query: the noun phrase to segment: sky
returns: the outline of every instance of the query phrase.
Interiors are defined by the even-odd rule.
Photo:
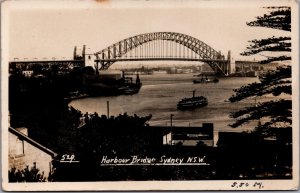
[[[136,3],[138,1],[125,1],[126,3],[119,1],[98,1],[102,3],[89,2],[91,3],[76,2],[74,7],[55,1],[51,4],[39,6],[24,4],[10,6],[8,28],[9,60],[26,58],[30,59],[37,58],[41,59],[46,58],[50,59],[54,57],[59,59],[72,57],[74,46],[80,47],[86,45],[90,54],[102,50],[110,45],[128,37],[144,33],[155,32],[176,32],[186,34],[201,40],[226,56],[230,49],[234,60],[244,59],[248,60],[259,59],[260,56],[243,57],[239,54],[245,50],[249,40],[263,38],[286,34],[278,30],[247,26],[245,22],[254,21],[256,16],[262,15],[267,12],[259,2],[254,0],[252,4],[246,3],[239,3],[233,0],[221,1],[171,1],[166,0],[164,4],[157,1],[144,1]]]

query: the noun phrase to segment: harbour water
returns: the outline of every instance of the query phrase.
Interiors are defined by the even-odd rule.
[[[247,106],[256,104],[254,99],[249,99],[236,103],[224,102],[234,93],[233,89],[259,80],[257,77],[232,77],[220,78],[219,83],[195,84],[191,81],[197,78],[190,74],[154,74],[152,75],[139,75],[143,85],[139,93],[132,95],[127,95],[103,97],[96,97],[80,99],[73,101],[69,104],[83,113],[87,112],[92,113],[96,112],[100,115],[107,114],[107,101],[109,101],[109,114],[114,116],[125,113],[131,115],[136,114],[139,116],[145,116],[151,114],[152,118],[149,123],[152,126],[170,126],[170,114],[173,114],[173,126],[200,126],[204,123],[209,122],[214,123],[215,133],[219,131],[235,131],[250,130],[258,123],[254,122],[239,128],[232,128],[227,125],[235,121],[229,117],[229,114]],[[202,95],[208,98],[208,105],[204,107],[191,110],[187,110],[183,111],[177,110],[177,102],[185,97],[192,97],[192,90],[196,90],[196,95]]]

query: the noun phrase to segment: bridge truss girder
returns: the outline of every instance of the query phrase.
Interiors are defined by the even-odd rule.
[[[199,57],[199,61],[205,60],[208,65],[217,73],[221,75],[227,75],[228,71],[226,66],[228,62],[223,55],[212,48],[208,45],[201,41],[193,37],[184,34],[172,32],[156,32],[150,33],[142,34],[130,37],[126,39],[120,41],[100,51],[95,53],[96,59],[95,61],[97,65],[97,71],[98,69],[98,63],[100,63],[100,70],[105,70],[107,69],[120,58],[128,52],[148,42],[158,40],[163,40],[172,41],[184,46],[196,53]],[[220,62],[216,62],[217,59]]]

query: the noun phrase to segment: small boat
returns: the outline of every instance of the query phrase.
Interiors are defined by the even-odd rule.
[[[193,109],[198,107],[202,107],[208,105],[208,102],[206,97],[202,96],[195,96],[195,89],[193,92],[193,97],[191,98],[185,98],[179,101],[177,105],[177,109],[182,110]]]
[[[139,74],[137,74],[136,81],[136,83],[134,83],[132,82],[132,78],[128,78],[126,83],[122,86],[118,88],[119,93],[121,94],[128,95],[132,95],[138,93],[142,85],[142,83],[140,81]]]
[[[194,81],[192,82],[196,84],[199,83],[218,83],[219,81],[220,80],[215,77],[214,79],[208,79],[206,75],[206,78],[203,77],[203,75],[201,79],[192,80]]]
[[[230,103],[230,100],[229,99],[225,99],[224,102],[229,103]]]
[[[84,93],[77,91],[73,92],[70,92],[68,97],[64,98],[66,99],[75,100],[76,99],[80,99],[88,97],[88,95]]]
[[[135,94],[139,92],[139,88],[131,88],[130,87],[126,88],[123,92],[123,94],[127,95],[131,95]]]

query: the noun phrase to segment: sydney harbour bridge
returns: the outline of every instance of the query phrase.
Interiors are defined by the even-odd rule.
[[[77,55],[77,51],[75,46],[73,59],[69,60],[34,60],[14,61],[10,62],[10,65],[14,64],[17,65],[27,65],[40,63],[41,64],[69,66],[85,66],[86,58],[91,59],[91,55],[95,56],[94,64],[95,62],[96,73],[99,70],[107,70],[110,66],[116,62],[141,61],[190,61],[206,63],[210,66],[215,73],[221,76],[226,76],[234,71],[231,61],[230,51],[228,51],[227,58],[223,55],[202,41],[189,35],[173,32],[155,32],[151,33],[147,33],[134,36],[124,39],[109,46],[99,51],[92,54],[86,54],[85,45],[83,48],[81,57]]]

